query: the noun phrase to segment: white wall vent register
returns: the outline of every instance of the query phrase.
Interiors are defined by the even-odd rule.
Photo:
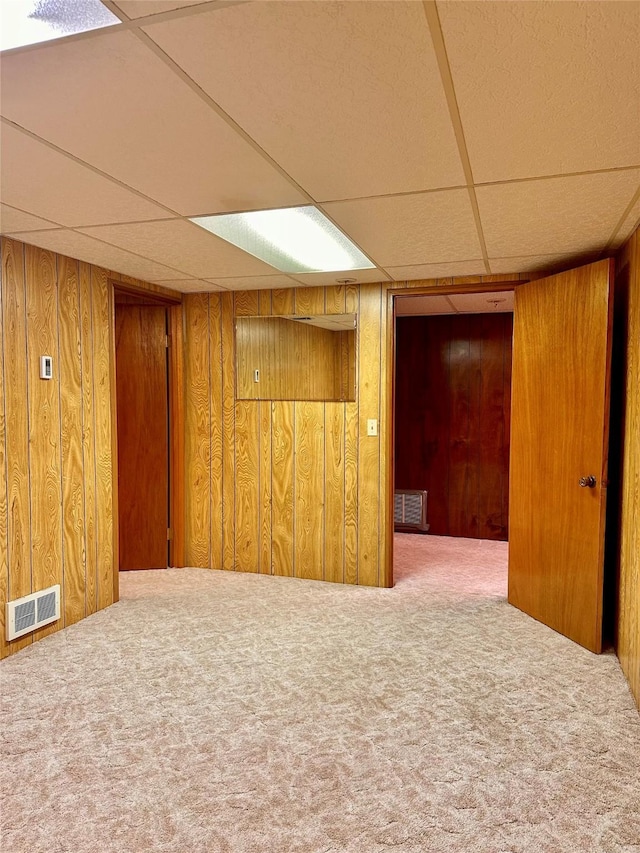
[[[60,616],[60,585],[56,585],[41,591],[36,592],[15,600],[6,603],[6,641],[14,640],[43,626],[58,620]]]

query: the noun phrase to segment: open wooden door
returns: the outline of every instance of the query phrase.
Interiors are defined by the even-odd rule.
[[[167,309],[163,306],[144,304],[120,304],[116,301],[115,317],[116,339],[116,390],[117,398],[119,556],[119,570],[165,568],[168,564],[168,542],[169,492],[167,324]]]
[[[606,260],[522,285],[515,293],[512,397],[509,529],[509,603],[594,652],[601,652],[605,510],[606,506],[611,334],[613,311],[613,261]]]

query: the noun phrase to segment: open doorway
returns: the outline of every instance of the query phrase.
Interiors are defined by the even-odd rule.
[[[450,555],[452,571],[463,571],[467,562],[493,562],[499,569],[499,587],[506,597],[508,517],[511,374],[514,290],[503,290],[491,292],[398,296],[395,301],[394,463],[394,537],[399,569],[409,553],[418,566],[423,551],[428,550],[430,562],[437,566]],[[411,534],[427,535],[431,544],[421,543]],[[495,541],[496,547],[481,549],[482,542]]]

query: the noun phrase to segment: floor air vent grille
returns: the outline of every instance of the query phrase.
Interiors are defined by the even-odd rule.
[[[10,641],[18,638],[60,618],[60,585],[56,585],[49,588],[7,603],[6,608],[6,640]]]
[[[396,490],[394,494],[394,528],[398,531],[412,531],[427,532],[429,528],[426,520],[427,516],[427,490]]]

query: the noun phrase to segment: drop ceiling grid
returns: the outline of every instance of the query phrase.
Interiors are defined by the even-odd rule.
[[[487,187],[485,181],[485,187],[475,184],[479,206],[481,223],[480,228],[480,234],[488,225],[493,242],[489,250],[492,271],[514,271],[513,266],[506,269],[503,264],[513,257],[514,262],[518,259],[530,258],[533,263],[535,259],[544,258],[550,258],[569,257],[569,252],[576,252],[583,251],[583,249],[571,248],[565,243],[559,251],[555,244],[549,242],[551,238],[552,227],[545,227],[545,222],[539,223],[540,211],[535,209],[537,205],[534,200],[523,213],[521,201],[517,193],[513,196],[504,196],[511,199],[511,207],[506,204],[502,211],[502,221],[498,230],[496,228],[491,206],[491,186]],[[420,249],[420,241],[414,234],[415,240],[405,239],[405,245],[397,245],[394,263],[382,264],[383,272],[375,270],[365,272],[359,271],[353,274],[363,281],[366,275],[375,275],[377,281],[385,277],[388,272],[388,277],[399,279],[415,277],[424,278],[426,269],[448,266],[456,271],[447,274],[471,274],[475,272],[475,265],[481,262],[476,260],[468,261],[459,260],[460,257],[473,257],[474,253],[478,259],[482,251],[476,252],[463,251],[464,246],[457,251],[454,257],[443,259],[429,250],[429,235],[423,238],[423,244]],[[632,193],[628,192],[629,185],[625,180],[617,183],[605,182],[607,188],[603,196],[590,195],[590,202],[593,206],[594,215],[589,219],[589,225],[592,241],[599,247],[604,247],[608,240],[611,245],[615,244],[616,238],[611,236],[617,232],[620,239],[626,235],[625,231],[630,229],[638,217],[634,213],[635,208],[633,202]],[[376,203],[377,199],[369,198],[373,194],[370,184],[366,183],[365,196],[359,199],[363,204],[359,209],[360,222],[356,230],[371,230],[371,238],[364,242],[344,224],[346,217],[339,220],[336,216],[338,208],[334,208],[331,204],[323,205],[330,217],[346,231],[363,250],[367,254],[376,262],[381,262],[379,248],[381,244],[376,237],[377,232],[383,230],[388,223],[382,218],[376,225],[375,221],[377,208]],[[161,22],[154,24],[146,18],[143,23],[144,31],[153,32],[164,28],[166,32],[170,32],[173,26],[180,27],[191,22],[191,26],[206,17],[212,17],[209,13],[213,4],[206,4],[200,9],[192,8],[189,18],[174,18],[169,22]],[[409,221],[409,231],[413,227],[411,210],[417,205],[425,204],[424,199],[432,193],[418,192],[414,187],[406,194],[395,195],[398,201],[396,208],[398,217],[406,217]],[[72,49],[74,44],[82,46],[80,41],[72,43],[59,43],[55,45],[51,45],[38,51],[28,51],[23,54],[15,54],[3,57],[3,64],[6,70],[7,62],[16,67],[14,60],[22,57],[43,55],[46,49],[55,53],[55,58],[53,62],[54,70],[65,64],[59,57],[58,50],[63,52],[68,49]],[[144,65],[158,61],[149,48],[134,37],[135,27],[135,21],[130,32],[126,32],[121,29],[117,32],[106,32],[102,35],[91,39],[91,44],[94,45],[102,40],[121,39],[125,37],[134,41],[146,52],[145,59],[141,60]],[[569,211],[572,222],[576,220],[574,214],[576,209],[583,202],[585,194],[584,186],[576,184],[566,184],[564,188],[564,211]],[[191,281],[191,277],[196,273],[191,271],[193,267],[188,270],[183,267],[187,264],[188,253],[184,253],[184,262],[175,255],[171,260],[180,260],[180,267],[162,264],[163,267],[171,266],[168,279]],[[526,182],[528,196],[530,200],[543,196],[553,195],[555,189],[548,189],[542,193],[538,190],[528,190],[534,183],[541,184],[557,179],[553,178],[544,178],[529,182],[529,175],[524,178],[518,177],[510,179],[519,182]],[[204,276],[199,271],[200,281],[206,278],[208,282],[213,283],[217,281],[224,282],[221,286],[230,286],[231,281],[240,282],[243,278],[248,281],[252,276],[237,275],[228,277],[216,275],[208,275]],[[89,174],[93,169],[93,174],[104,181],[109,181],[105,175],[101,175],[96,171],[98,167],[90,163],[80,164],[83,158],[71,151],[70,158],[81,169],[85,169]],[[45,220],[49,219],[49,215],[45,215],[42,209],[32,209],[24,199],[22,204],[14,204],[15,209],[21,209],[25,214],[35,216]],[[490,15],[494,13],[487,10],[495,5],[504,7],[514,4],[486,4],[473,4],[475,16]],[[505,240],[505,233],[509,233],[509,227],[516,227],[513,222],[507,221],[513,217],[513,211],[522,217],[517,223],[517,239],[510,243],[508,239]],[[261,168],[272,169],[278,180],[284,181],[287,185],[287,191],[295,191],[290,182],[286,181],[282,174],[278,174],[263,157],[261,163]],[[456,4],[439,4],[438,9],[441,18],[446,18],[450,6],[466,7],[470,5],[464,2]],[[534,245],[535,241],[531,241],[524,249],[522,243],[527,241],[522,237],[533,229],[538,234],[539,242]],[[459,96],[461,79],[452,61],[452,71],[456,97]],[[135,255],[137,265],[146,257],[139,252],[123,251],[117,256],[121,259]],[[56,132],[67,124],[59,122],[59,114],[55,113],[55,108],[60,109],[60,104],[52,103],[51,119],[56,118]],[[216,13],[225,17],[219,17],[217,21],[222,21],[233,10],[229,7],[216,6]],[[459,182],[454,188],[437,191],[436,196],[442,196],[450,193],[453,200],[455,193],[460,192]],[[80,230],[96,224],[91,218],[83,217],[84,221],[73,224]],[[64,238],[68,246],[70,238],[68,231],[63,232],[59,231],[50,232],[50,240],[53,233]],[[383,4],[376,4],[380,7],[384,6],[397,7],[403,6],[412,9],[420,4]],[[272,4],[247,4],[246,9],[252,8],[262,13],[263,8]],[[113,176],[114,186],[124,193],[125,190],[119,177]],[[452,50],[445,26],[443,26],[447,53],[451,54]],[[180,85],[184,91],[184,83],[177,74],[169,71],[169,74],[173,73],[175,85]],[[246,144],[245,140],[232,133],[234,144]],[[260,160],[258,149],[261,141],[256,139],[253,153]],[[158,207],[159,212],[158,219],[167,217],[166,208]],[[463,134],[467,139],[469,135],[469,130],[466,119],[463,128]],[[7,102],[5,96],[6,90],[5,81],[3,79],[3,111]],[[27,240],[29,232],[26,228],[15,232],[19,234],[23,233]],[[149,264],[165,259],[156,257],[148,258]],[[302,283],[311,283],[311,281],[300,280],[307,277],[296,276],[296,281]],[[411,202],[411,194],[416,194],[420,200],[416,203]],[[428,216],[423,225],[423,231],[428,231],[429,221]],[[175,220],[180,223],[182,217],[186,215],[184,209],[179,211],[180,217]],[[426,23],[423,23],[423,32],[418,38],[422,39],[427,30]],[[138,194],[137,202],[144,202],[153,205],[154,202],[141,199]],[[450,230],[457,230],[455,223],[448,222]],[[219,117],[212,108],[204,106],[218,119]],[[572,228],[563,220],[562,224],[569,232]],[[106,264],[101,264],[116,269],[116,262]],[[155,248],[145,248],[146,252],[155,254]],[[507,183],[500,186],[516,187],[516,183]],[[402,127],[396,129],[395,138],[401,134]],[[146,277],[127,269],[126,271],[139,277]],[[113,69],[109,67],[104,73],[109,76]],[[138,78],[133,78],[135,87],[140,84]],[[420,251],[420,257],[416,261],[416,255],[410,253]],[[232,121],[238,120],[238,115],[234,115],[232,110]],[[388,197],[384,193],[381,197],[383,201],[388,201]],[[268,277],[273,278],[272,270],[269,266]],[[271,188],[265,193],[271,200]],[[100,253],[104,252],[107,244],[103,243]],[[269,201],[268,206],[278,206],[275,202]],[[122,215],[119,219],[113,218],[113,222],[122,221]],[[336,278],[340,273],[327,274]],[[447,222],[440,223],[440,227],[446,227]],[[455,146],[446,145],[455,152]],[[608,168],[626,168],[618,166],[609,166]],[[64,225],[70,224],[68,220],[60,223]],[[603,239],[604,230],[608,228],[608,232]],[[81,112],[83,122],[87,123],[84,115]],[[295,126],[292,130],[294,136],[297,131]],[[31,60],[25,66],[28,71]],[[173,6],[174,0],[169,0],[169,4]],[[113,44],[124,44],[121,40]],[[605,211],[603,216],[595,215]],[[142,94],[137,94],[138,99],[142,98]],[[190,276],[184,280],[180,276]],[[365,5],[363,4],[351,4],[355,6]],[[385,50],[389,46],[384,42]],[[328,63],[330,57],[324,57]],[[311,274],[318,277],[323,274]],[[62,153],[58,152],[58,156],[63,157]],[[619,187],[619,191],[615,191],[615,187]],[[245,205],[242,209],[246,209],[249,205]],[[201,212],[211,212],[209,209]],[[497,231],[505,232],[500,233],[496,236]],[[239,7],[232,7],[237,11]],[[167,72],[167,65],[163,67]],[[73,73],[77,75],[77,68]],[[113,86],[113,79],[109,84]],[[464,79],[461,84],[466,85]],[[238,188],[234,185],[234,192]],[[201,109],[203,104],[200,98]],[[306,192],[303,186],[302,193]],[[448,8],[443,10],[443,5]],[[90,44],[88,39],[85,44]],[[428,73],[433,74],[433,69]],[[301,203],[296,201],[291,204]],[[436,202],[435,208],[440,203]],[[481,202],[484,194],[484,202]],[[172,207],[172,213],[176,209]],[[29,242],[35,242],[32,238]],[[483,6],[482,10],[477,8]],[[578,221],[576,228],[580,225]],[[58,250],[64,252],[63,248]],[[57,101],[54,97],[52,101]],[[136,219],[135,215],[131,219]],[[143,53],[138,54],[142,57]],[[54,223],[59,220],[55,219]],[[55,140],[51,140],[56,144]],[[438,246],[438,250],[442,247]]]

